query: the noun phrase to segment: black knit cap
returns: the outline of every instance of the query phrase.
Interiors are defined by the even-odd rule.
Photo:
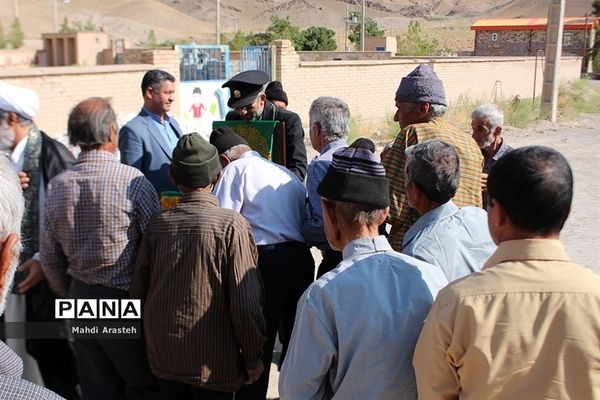
[[[388,183],[383,166],[369,149],[347,147],[336,151],[333,155],[333,160],[327,171],[325,176],[317,188],[317,193],[321,196],[331,200],[356,203],[382,209],[389,206],[389,200]]]
[[[218,175],[221,170],[221,166],[216,148],[205,140],[198,133],[193,132],[180,138],[173,152],[172,161],[170,167],[170,174],[176,184],[192,188],[204,187],[210,184]]]
[[[270,101],[275,100],[279,100],[284,102],[287,107],[288,103],[288,98],[286,93],[283,89],[282,85],[280,81],[271,81],[267,86],[265,90],[266,97]]]
[[[222,154],[231,148],[237,145],[243,144],[248,145],[247,141],[243,138],[234,132],[231,128],[227,127],[221,127],[212,131],[211,135],[209,140],[212,145],[216,147],[219,155]]]

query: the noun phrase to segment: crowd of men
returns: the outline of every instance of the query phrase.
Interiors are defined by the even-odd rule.
[[[166,71],[149,70],[142,79],[143,110],[120,130],[111,104],[104,98],[88,98],[75,105],[68,117],[68,142],[81,150],[76,160],[65,146],[43,133],[34,122],[40,100],[31,90],[0,82],[0,151],[7,153],[0,158],[0,311],[6,323],[54,321],[54,299],[141,299],[143,335],[139,340],[76,336],[66,339],[8,339],[0,344],[0,399],[266,399],[276,337],[281,341],[279,392],[281,399],[600,399],[600,276],[570,262],[558,236],[570,212],[574,181],[568,161],[554,149],[538,146],[513,149],[503,140],[503,115],[496,105],[485,104],[472,111],[472,136],[444,119],[447,103],[443,83],[428,65],[421,65],[401,79],[395,98],[400,133],[378,158],[374,144],[364,137],[348,145],[350,110],[341,98],[322,96],[310,105],[308,126],[310,143],[318,155],[308,164],[301,118],[288,108],[288,98],[280,82],[259,71],[244,71],[222,85],[230,90],[228,120],[278,121],[283,129],[275,138],[273,159],[267,160],[229,127],[214,129],[207,141],[198,133],[184,133],[169,112],[175,94],[175,78]],[[180,203],[161,210],[160,195],[180,191]],[[310,246],[321,252],[322,261],[316,272]]]

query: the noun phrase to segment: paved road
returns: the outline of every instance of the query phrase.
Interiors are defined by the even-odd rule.
[[[536,128],[525,131],[517,131],[512,134],[509,128],[507,135],[507,140],[513,147],[528,145],[543,145],[551,147],[561,152],[568,160],[574,173],[575,191],[571,214],[561,234],[561,239],[564,243],[571,258],[575,262],[590,268],[600,274],[600,265],[598,261],[600,254],[600,246],[598,242],[600,225],[600,114],[582,116],[578,120],[560,125],[542,124]]]

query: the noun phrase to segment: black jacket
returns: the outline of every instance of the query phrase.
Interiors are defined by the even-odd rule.
[[[278,108],[270,102],[266,100],[261,120],[275,120],[285,123],[286,134],[285,136],[286,140],[285,147],[286,160],[285,165],[281,156],[282,152],[278,151],[273,151],[273,161],[286,167],[303,181],[307,172],[307,159],[306,150],[304,142],[304,132],[299,115],[291,111]],[[226,120],[240,120],[241,118],[237,111],[231,111],[226,115]],[[275,135],[274,141],[273,145],[275,149],[281,149],[282,145],[280,135]]]

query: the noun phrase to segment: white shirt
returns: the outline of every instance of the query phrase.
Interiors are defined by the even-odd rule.
[[[304,241],[300,231],[305,215],[305,205],[306,190],[302,182],[292,173],[285,168],[262,158],[256,151],[248,151],[224,168],[222,177],[212,192],[218,198],[221,207],[237,211],[248,220],[252,228],[255,241],[257,245],[268,245],[291,241]]]

